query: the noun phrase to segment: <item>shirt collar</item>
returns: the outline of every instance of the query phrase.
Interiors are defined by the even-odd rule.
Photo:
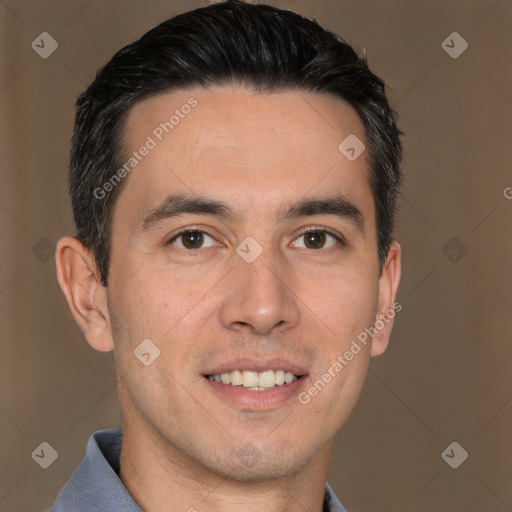
[[[60,492],[54,505],[45,512],[107,512],[143,512],[131,495],[118,476],[120,464],[120,455],[122,439],[122,426],[110,429],[101,430],[94,433],[89,438],[85,457]],[[325,492],[324,511],[331,512],[347,512],[334,493],[328,483],[325,483]]]

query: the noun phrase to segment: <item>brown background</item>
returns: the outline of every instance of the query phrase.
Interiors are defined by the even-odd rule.
[[[512,381],[512,202],[503,193],[512,183],[512,3],[507,0],[396,0],[392,1],[278,0],[272,3],[318,19],[320,23],[341,34],[361,52],[365,47],[372,69],[386,78],[404,132],[406,183],[402,194],[400,218],[396,236],[403,246],[403,278],[398,298],[404,309],[397,317],[390,347],[384,355],[371,361],[369,376],[356,409],[338,436],[328,479],[350,512],[512,511]],[[58,237],[74,233],[66,189],[66,165],[76,97],[117,49],[143,34],[149,28],[179,12],[207,4],[201,1],[74,1],[0,0],[0,230],[0,327],[1,340],[0,432],[2,441],[0,511],[38,512],[50,505],[84,455],[86,441],[93,431],[119,424],[113,359],[89,347],[72,317],[56,281],[53,252]],[[30,455],[42,441],[50,442],[60,456],[47,470],[40,469]],[[455,471],[440,456],[451,441],[458,441],[470,457]],[[58,40],[58,50],[44,60],[30,46],[43,30]],[[469,42],[469,49],[453,60],[440,45],[455,30]]]

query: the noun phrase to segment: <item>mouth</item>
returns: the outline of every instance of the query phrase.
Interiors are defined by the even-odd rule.
[[[276,386],[281,386],[290,384],[303,377],[302,375],[296,375],[291,372],[283,370],[267,370],[260,372],[239,369],[229,372],[225,372],[214,374],[209,374],[205,376],[208,380],[228,385],[242,387],[251,391],[264,391],[272,388]]]
[[[279,359],[270,361],[240,360],[213,368],[203,374],[205,382],[213,393],[231,405],[245,410],[262,411],[276,409],[301,391],[308,377],[307,372],[300,367],[285,360]]]

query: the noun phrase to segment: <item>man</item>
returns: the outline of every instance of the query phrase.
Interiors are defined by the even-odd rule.
[[[58,280],[76,320],[93,349],[115,353],[122,426],[92,434],[84,460],[59,495],[51,512],[110,511],[334,511],[345,510],[325,481],[335,434],[348,418],[361,391],[370,358],[386,350],[396,308],[395,298],[400,276],[400,248],[392,236],[400,177],[401,148],[398,131],[381,82],[349,46],[313,21],[267,5],[251,5],[235,0],[198,9],[168,20],[118,52],[79,98],[71,152],[69,186],[78,235],[60,239],[56,252]]]

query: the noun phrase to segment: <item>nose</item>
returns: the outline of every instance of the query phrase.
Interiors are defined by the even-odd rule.
[[[222,325],[227,329],[236,330],[247,330],[255,334],[267,335],[276,330],[280,332],[296,326],[299,321],[300,311],[298,303],[299,299],[293,292],[293,268],[280,258],[276,250],[265,249],[253,262],[249,263],[240,258],[235,267],[229,274],[229,291],[225,297],[220,312]]]

